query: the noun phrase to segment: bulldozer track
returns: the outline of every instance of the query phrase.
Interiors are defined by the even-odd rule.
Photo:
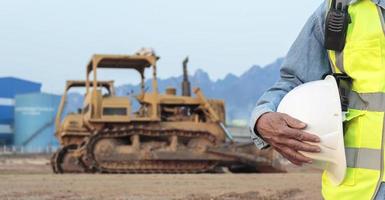
[[[137,174],[141,174],[146,173],[144,174],[158,173],[173,174],[196,173],[203,173],[212,170],[216,166],[216,162],[204,161],[168,161],[151,160],[147,161],[123,162],[109,162],[101,163],[101,166],[99,168],[100,172],[105,173],[124,173]]]
[[[65,161],[64,162],[64,158],[69,151],[78,149],[78,145],[74,144],[69,144],[71,145],[67,145],[59,149],[55,152],[51,158],[51,162],[52,168],[54,173],[58,174],[67,173],[67,171],[62,165]],[[79,168],[84,168],[84,167],[79,161]],[[82,169],[81,171],[83,171]]]
[[[56,173],[54,174],[58,173],[56,159],[57,161],[57,153],[58,155],[57,151],[53,153],[50,159],[50,162],[53,173]]]
[[[99,162],[96,158],[94,151],[96,143],[102,139],[128,137],[133,135],[154,136],[175,136],[191,138],[205,138],[214,143],[216,142],[216,137],[210,133],[205,131],[189,131],[177,129],[151,128],[146,128],[139,126],[123,126],[121,127],[107,128],[94,132],[93,136],[91,136],[85,146],[86,152],[86,163],[90,163],[88,167],[90,171],[105,173],[203,173],[212,170],[217,164],[217,162],[208,160],[200,160],[196,161],[186,160],[146,160],[124,161],[113,161]]]

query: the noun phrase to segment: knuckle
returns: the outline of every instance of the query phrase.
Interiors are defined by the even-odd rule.
[[[281,137],[276,137],[274,138],[276,143],[280,144],[284,144],[285,142],[285,140]]]
[[[296,139],[299,140],[303,140],[304,138],[304,134],[302,132],[298,131],[296,134]]]
[[[298,162],[298,159],[293,155],[291,155],[289,156],[291,160]]]
[[[276,150],[280,152],[282,152],[282,148],[278,143],[274,142],[270,142],[271,146]]]
[[[299,153],[295,152],[292,153],[293,158],[297,160],[301,160],[301,155],[300,157]]]
[[[306,149],[302,146],[304,145],[298,144],[294,144],[294,148],[297,150],[303,150]]]
[[[281,127],[277,129],[277,133],[280,135],[284,135],[286,133],[286,129],[282,127]]]
[[[278,143],[278,137],[273,137],[269,140],[271,140],[271,142],[276,143]]]
[[[290,156],[290,151],[289,153],[288,149],[284,148],[280,150],[283,152],[282,153],[286,154],[286,155]]]
[[[292,148],[296,150],[299,149],[300,145],[294,141],[292,140],[291,139],[288,143],[288,145]]]
[[[302,146],[301,150],[308,151],[308,152],[313,150],[313,148],[306,145],[302,145]]]
[[[295,154],[294,155],[292,151],[286,151],[287,154],[290,158],[295,159],[296,159]]]
[[[281,155],[286,158],[286,159],[291,160],[293,159],[291,155],[284,152],[282,152]]]
[[[301,158],[298,154],[294,154],[293,157],[294,159],[299,160],[303,160]]]

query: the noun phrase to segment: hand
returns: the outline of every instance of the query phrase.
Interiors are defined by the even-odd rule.
[[[316,153],[321,151],[320,147],[305,142],[305,141],[315,143],[321,142],[318,136],[304,132],[303,130],[308,125],[286,114],[275,112],[270,112],[262,115],[258,120],[255,128],[257,132],[261,135],[263,139],[267,142],[284,157],[294,164],[300,166],[305,163],[312,163],[312,159],[309,158],[298,152],[299,151]]]

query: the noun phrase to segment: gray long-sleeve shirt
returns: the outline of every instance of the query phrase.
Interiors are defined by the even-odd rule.
[[[255,125],[260,116],[268,112],[275,112],[280,102],[285,95],[294,88],[299,85],[310,81],[319,80],[326,75],[330,73],[330,67],[327,52],[324,46],[324,27],[326,15],[328,7],[328,0],[325,0],[311,16],[295,41],[291,47],[281,67],[280,74],[280,78],[270,89],[266,91],[258,101],[253,111],[250,121],[249,126],[251,133],[251,137],[258,148],[262,148],[268,145],[255,131]],[[384,12],[385,6],[385,0],[371,0],[382,8],[383,13]],[[352,0],[351,4],[355,3],[358,0]]]

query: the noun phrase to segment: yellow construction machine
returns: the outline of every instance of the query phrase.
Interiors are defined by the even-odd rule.
[[[85,83],[86,91],[83,108],[80,113],[65,117],[64,122],[60,124],[60,117],[57,118],[57,136],[63,146],[54,155],[52,161],[53,170],[57,173],[75,172],[124,173],[196,173],[217,171],[219,169],[227,168],[233,171],[241,170],[267,172],[275,172],[282,171],[276,161],[274,153],[270,150],[257,150],[252,143],[244,143],[234,142],[225,125],[225,101],[214,99],[207,99],[199,88],[195,88],[192,96],[187,73],[187,60],[183,62],[184,72],[183,81],[181,85],[181,95],[177,95],[177,88],[167,88],[163,94],[158,91],[157,70],[157,62],[159,58],[153,54],[145,55],[94,55],[86,68],[87,75]],[[133,102],[126,96],[116,96],[113,92],[112,82],[98,82],[98,75],[102,69],[129,69],[137,72],[141,78],[140,91],[135,97],[140,106],[134,112],[132,106]],[[152,69],[151,91],[147,91],[145,73],[147,69]],[[110,94],[103,95],[101,91],[102,87],[109,88]]]

